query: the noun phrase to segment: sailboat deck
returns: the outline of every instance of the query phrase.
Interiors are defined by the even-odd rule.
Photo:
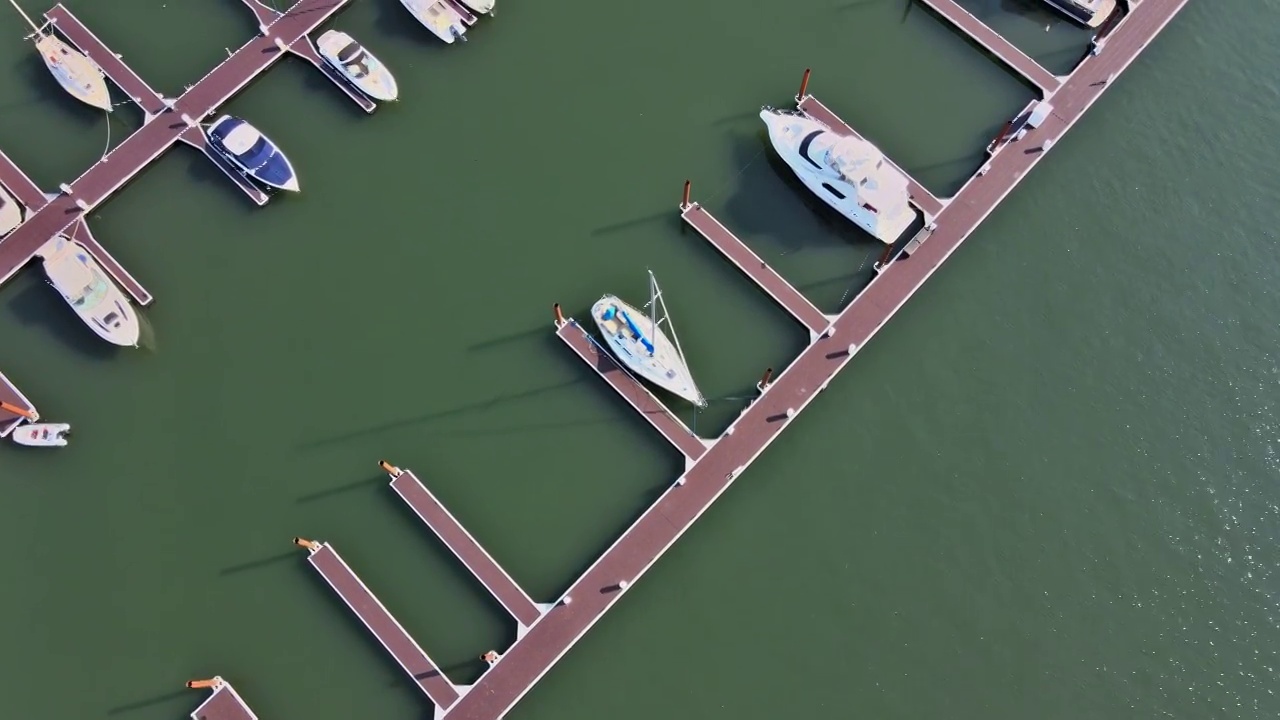
[[[105,75],[148,115],[155,115],[164,111],[166,106],[158,93],[154,90],[118,56],[114,53],[68,9],[59,3],[44,15],[68,41],[102,69]]]

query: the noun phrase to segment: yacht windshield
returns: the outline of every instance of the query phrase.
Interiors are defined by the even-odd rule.
[[[82,289],[81,294],[72,300],[72,305],[78,310],[91,310],[103,301],[107,293],[108,287],[106,281],[95,272],[91,282]]]
[[[266,163],[273,153],[272,149],[264,137],[259,137],[255,143],[246,151],[237,156],[242,163],[249,167],[254,168],[260,167]]]

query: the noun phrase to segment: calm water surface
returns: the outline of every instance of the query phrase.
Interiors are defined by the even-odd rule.
[[[732,419],[764,366],[782,367],[805,342],[801,330],[677,220],[681,183],[826,309],[840,308],[865,280],[879,247],[815,206],[766,151],[757,107],[788,102],[806,65],[815,69],[811,90],[940,194],[950,194],[979,162],[979,150],[1032,92],[927,12],[906,0],[798,0],[751,12],[731,0],[507,2],[460,47],[443,47],[391,0],[359,0],[333,23],[364,41],[399,75],[403,101],[366,118],[310,67],[288,60],[230,103],[289,151],[305,192],[254,209],[199,155],[176,148],[94,215],[96,233],[156,295],[146,350],[111,353],[83,329],[32,269],[0,291],[0,365],[52,417],[76,424],[75,444],[62,453],[0,452],[0,529],[7,591],[0,599],[5,717],[177,720],[201,697],[180,687],[189,677],[228,676],[263,718],[429,718],[430,708],[288,542],[296,534],[330,540],[457,682],[479,674],[478,654],[512,640],[506,617],[390,492],[374,463],[382,456],[417,470],[536,599],[554,598],[675,475],[680,461],[551,335],[551,302],[581,316],[601,293],[643,296],[646,266],[656,271],[712,407],[689,422],[712,434]],[[511,714],[523,720],[686,718],[1250,718],[1276,715],[1280,523],[1276,260],[1278,5],[1194,2],[967,245],[675,550]],[[0,45],[0,145],[47,188],[70,179],[141,122],[127,107],[107,120],[58,93],[6,8]],[[71,8],[157,87],[176,94],[254,32],[250,14],[234,0],[70,2]],[[1029,0],[967,0],[964,5],[1054,69],[1067,70],[1089,38]]]

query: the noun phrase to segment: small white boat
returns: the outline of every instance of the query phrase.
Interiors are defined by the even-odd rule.
[[[22,425],[11,434],[14,442],[21,445],[33,447],[65,447],[68,443],[66,437],[70,431],[71,425],[63,423],[34,423]]]
[[[140,325],[137,315],[121,290],[117,288],[83,245],[62,235],[57,235],[37,251],[49,281],[78,315],[98,336],[116,345],[137,347],[140,335]]]
[[[700,407],[708,405],[693,379],[678,343],[674,328],[665,312],[665,307],[653,273],[650,271],[650,298],[648,314],[612,295],[606,295],[592,306],[591,315],[600,329],[609,348],[622,364],[636,375]],[[670,332],[670,339],[661,326],[665,322]]]
[[[491,16],[495,15],[495,9],[496,0],[459,0],[462,4],[474,12],[486,14]]]
[[[0,238],[12,231],[23,222],[23,207],[0,186]]]
[[[21,8],[15,0],[9,1],[34,30],[35,45],[48,69],[63,88],[71,95],[85,103],[108,112],[112,110],[110,95],[103,72],[94,62],[56,37],[41,30]]]
[[[444,0],[401,0],[402,4],[413,14],[415,18],[438,37],[447,43],[453,43],[457,38],[465,42],[466,26],[462,16]]]
[[[335,30],[329,30],[319,36],[316,42],[320,55],[364,94],[375,100],[386,101],[396,101],[398,96],[398,88],[395,78],[382,63],[346,33]]]

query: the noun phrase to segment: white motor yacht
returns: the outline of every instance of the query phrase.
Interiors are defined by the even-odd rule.
[[[1088,28],[1097,28],[1116,11],[1116,0],[1045,0],[1045,2],[1072,19]]]
[[[461,14],[445,0],[401,0],[402,4],[413,14],[416,19],[438,37],[447,43],[453,43],[457,38],[465,42],[466,25]]]
[[[765,108],[759,114],[767,127],[771,142],[781,157],[809,189],[833,208],[885,244],[893,244],[918,217],[909,203],[908,179],[887,161],[875,146],[859,138],[840,134],[802,113]]]
[[[100,337],[116,345],[137,347],[140,335],[140,324],[137,315],[122,291],[107,277],[106,273],[83,245],[60,234],[48,242],[37,251],[49,281],[84,322]]]

